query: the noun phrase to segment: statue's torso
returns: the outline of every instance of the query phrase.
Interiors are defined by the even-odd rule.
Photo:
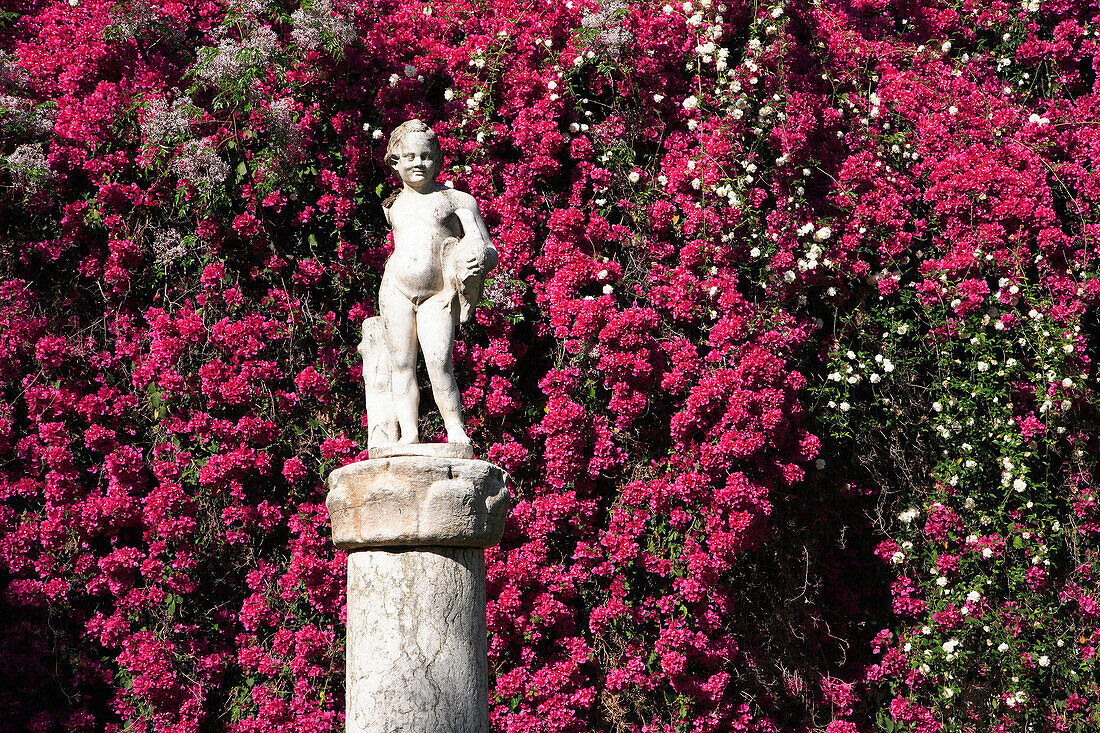
[[[445,189],[422,195],[405,192],[399,195],[388,210],[394,236],[394,250],[387,262],[384,276],[412,300],[420,301],[442,291],[445,287],[442,264],[442,246],[447,237],[462,237],[461,225],[454,213],[455,206]]]

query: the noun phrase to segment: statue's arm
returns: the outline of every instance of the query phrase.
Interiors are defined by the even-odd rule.
[[[495,267],[498,261],[498,253],[492,242],[487,228],[478,210],[476,202],[471,196],[466,195],[455,209],[455,214],[462,226],[464,235],[463,239],[464,243],[468,244],[467,251],[478,253],[476,261],[468,263],[471,268],[475,268],[483,275]]]

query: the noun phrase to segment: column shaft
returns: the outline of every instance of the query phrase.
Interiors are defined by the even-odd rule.
[[[347,670],[347,733],[488,733],[488,720],[484,550],[476,547],[424,547],[404,550],[364,549],[348,553]]]

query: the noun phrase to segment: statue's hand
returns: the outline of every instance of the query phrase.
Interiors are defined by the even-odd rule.
[[[475,252],[466,252],[459,263],[461,267],[461,272],[460,279],[465,280],[473,276],[480,277],[484,275],[484,269],[482,261]]]

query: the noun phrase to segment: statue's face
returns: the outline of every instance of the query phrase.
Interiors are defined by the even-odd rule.
[[[401,150],[393,166],[402,182],[411,186],[423,185],[434,180],[440,169],[442,163],[438,153],[423,134],[411,134],[403,140]]]

